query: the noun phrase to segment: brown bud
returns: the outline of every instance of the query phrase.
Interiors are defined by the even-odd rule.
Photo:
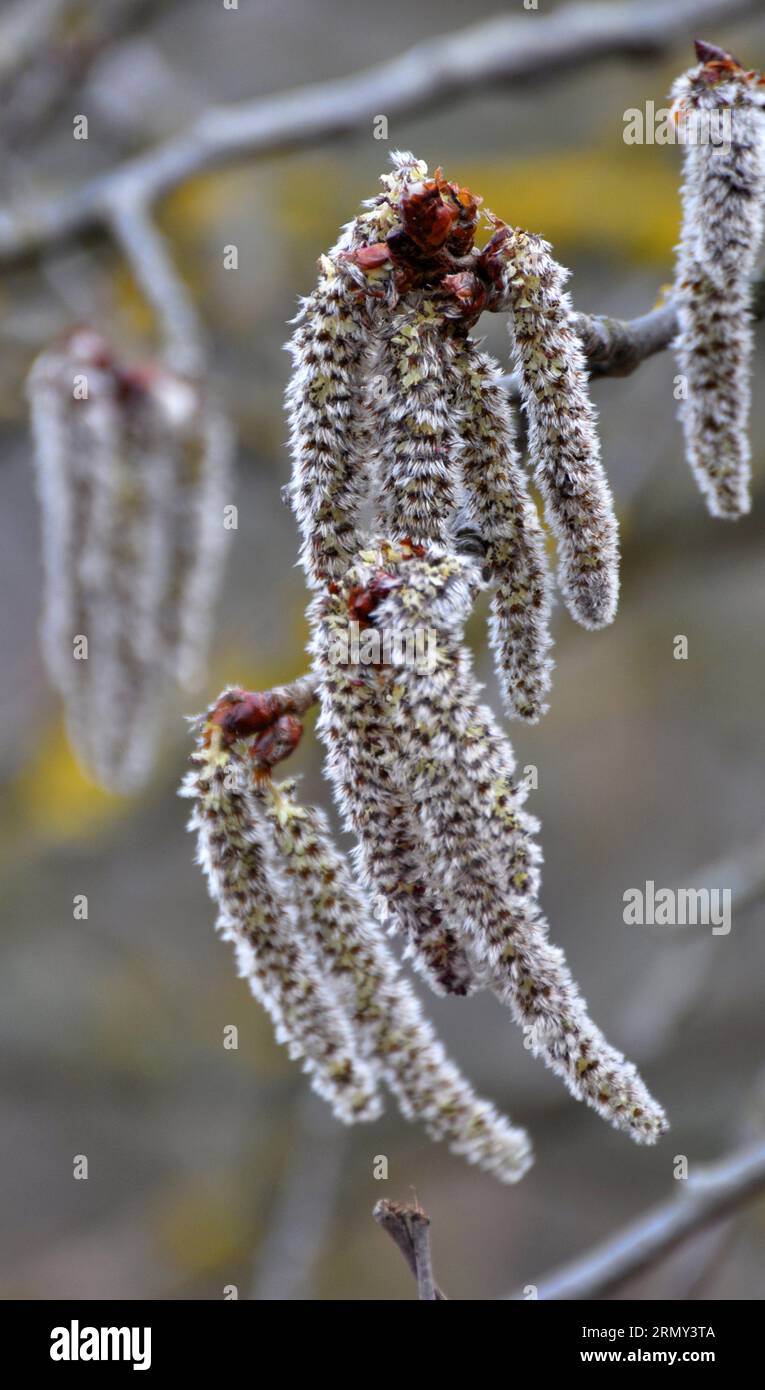
[[[431,251],[440,248],[446,241],[458,216],[458,208],[452,203],[447,204],[443,198],[440,183],[429,182],[424,184],[414,185],[411,191],[402,198],[400,212],[403,230],[422,250]]]
[[[224,744],[229,745],[254,733],[259,733],[270,728],[278,718],[280,713],[279,702],[271,692],[247,692],[242,690],[229,692],[216,705],[210,716],[210,723],[221,729]]]
[[[358,621],[363,622],[368,619],[373,612],[399,582],[390,574],[381,570],[367,586],[357,586],[351,589],[348,600],[348,608],[352,617]]]
[[[739,66],[737,60],[733,58],[731,54],[719,47],[700,40],[694,40],[694,46],[698,60],[704,64],[715,63],[726,65],[732,64]]]
[[[341,252],[338,258],[352,263],[364,271],[376,269],[387,263],[391,260],[390,250],[385,242],[380,242],[367,246],[358,248],[354,250]]]
[[[464,271],[445,276],[442,281],[443,288],[457,299],[463,315],[466,319],[477,319],[485,307],[488,296],[487,288],[472,271]]]
[[[260,771],[268,771],[291,754],[299,743],[302,736],[303,728],[301,721],[292,715],[283,715],[254,740],[250,753],[255,768]]]

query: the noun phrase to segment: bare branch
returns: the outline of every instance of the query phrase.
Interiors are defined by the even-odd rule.
[[[7,262],[108,222],[112,201],[126,185],[148,206],[190,178],[239,159],[312,146],[331,137],[360,132],[380,111],[391,117],[435,107],[462,94],[493,85],[548,80],[562,72],[614,57],[653,58],[697,31],[700,26],[742,18],[759,8],[759,0],[640,0],[628,0],[618,5],[602,2],[573,4],[550,16],[532,15],[495,19],[421,43],[400,56],[348,78],[310,86],[257,101],[207,110],[186,130],[82,186],[71,195],[0,217],[0,259]]]
[[[631,320],[622,320],[600,315],[575,314],[574,325],[588,361],[591,376],[611,376],[622,377],[630,375],[648,358],[669,348],[678,330],[676,309],[673,301],[669,300],[655,309]],[[765,276],[754,285],[752,309],[753,318],[758,322],[765,317]],[[520,383],[515,373],[509,373],[501,378],[501,383],[515,402],[521,404]]]
[[[670,300],[649,313],[628,321],[599,316],[576,315],[575,325],[588,359],[592,376],[628,376],[647,358],[668,348],[679,329],[674,301]],[[761,320],[765,315],[765,277],[755,284],[752,310],[754,319]]]
[[[436,1284],[433,1273],[429,1233],[430,1219],[418,1204],[401,1204],[383,1199],[378,1202],[373,1211],[374,1219],[388,1234],[400,1250],[411,1272],[417,1281],[420,1301],[447,1301],[446,1296]]]
[[[678,1195],[649,1211],[619,1233],[582,1257],[538,1281],[538,1300],[583,1300],[599,1298],[625,1280],[641,1273],[666,1255],[685,1239],[704,1230],[721,1218],[735,1211],[765,1191],[765,1141],[759,1140],[755,1145],[728,1156],[715,1165],[699,1169],[696,1175],[681,1183]],[[522,1293],[514,1293],[511,1299],[523,1299]]]
[[[632,374],[645,359],[669,348],[678,328],[675,305],[670,301],[647,313],[628,321],[602,316],[580,314],[576,316],[576,328],[588,360],[591,376],[626,376]]]

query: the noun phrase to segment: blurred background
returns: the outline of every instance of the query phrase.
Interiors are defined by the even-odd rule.
[[[0,270],[0,587],[1,828],[0,1047],[0,1293],[4,1298],[221,1298],[227,1284],[249,1299],[409,1299],[414,1291],[398,1254],[370,1218],[377,1199],[418,1197],[431,1216],[436,1276],[453,1299],[494,1299],[541,1276],[671,1192],[674,1155],[699,1163],[729,1151],[765,1125],[764,896],[734,903],[732,933],[712,938],[709,927],[625,927],[622,898],[628,887],[730,886],[741,854],[764,842],[765,368],[762,334],[755,368],[752,431],[755,495],[752,516],[732,526],[708,519],[683,457],[669,353],[650,359],[632,377],[595,382],[606,464],[617,499],[624,550],[621,613],[611,630],[589,635],[556,610],[556,675],[550,712],[537,728],[510,727],[520,766],[536,765],[539,784],[528,805],[542,820],[544,910],[599,1023],[639,1066],[673,1123],[659,1148],[641,1151],[576,1102],[525,1050],[508,1014],[490,999],[424,1001],[446,1044],[473,1082],[534,1136],[537,1165],[517,1189],[499,1187],[389,1112],[378,1125],[343,1132],[311,1098],[213,932],[213,915],[176,793],[189,748],[185,706],[169,711],[160,760],[148,789],[135,799],[105,795],[77,769],[39,653],[40,539],[22,382],[37,351],[74,321],[91,320],[132,351],[150,342],[153,321],[120,255],[106,239],[88,236]],[[282,408],[289,318],[314,281],[316,258],[377,184],[390,148],[409,149],[479,193],[499,216],[544,234],[572,272],[575,307],[626,318],[649,310],[670,279],[679,215],[680,150],[623,143],[625,109],[665,103],[673,77],[693,60],[690,41],[657,60],[606,62],[544,83],[471,92],[423,115],[391,119],[386,143],[367,128],[309,150],[260,158],[190,180],[160,204],[159,219],[210,333],[216,382],[238,431],[238,514],[202,705],[229,681],[261,689],[305,670],[304,584],[295,563],[296,527],[279,494],[289,475]],[[81,1],[55,20],[38,4],[36,39],[0,64],[5,204],[61,192],[188,124],[204,108],[347,75],[466,22],[465,8],[447,0],[360,5],[350,0],[240,0],[237,12],[207,0],[101,5]],[[765,1201],[683,1248],[622,1291],[646,1298],[756,1299],[765,1295]],[[703,33],[756,68],[765,65],[763,15]],[[304,798],[330,803],[312,719],[289,771],[302,774]],[[488,698],[499,707],[481,619],[470,628]],[[521,3],[473,0],[469,21],[524,11]],[[492,349],[506,361],[504,324],[482,323]],[[72,116],[88,113],[89,141],[72,140]],[[72,1180],[73,1155],[89,1156],[89,1180]],[[239,271],[223,269],[223,246],[239,246]],[[73,920],[74,895],[88,895],[89,920]],[[5,4],[1,27],[36,7]],[[239,1050],[223,1049],[225,1025],[238,1026]],[[688,637],[688,661],[673,659],[675,635]],[[376,1155],[388,1157],[388,1181],[373,1178]],[[723,878],[704,867],[734,858]]]

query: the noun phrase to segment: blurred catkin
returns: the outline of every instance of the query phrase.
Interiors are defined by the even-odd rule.
[[[154,756],[164,703],[173,685],[193,686],[203,671],[214,601],[218,590],[225,538],[223,510],[227,498],[230,443],[227,427],[200,385],[152,362],[123,368],[101,335],[83,328],[36,359],[28,383],[35,446],[34,455],[41,508],[45,575],[43,648],[50,675],[64,700],[71,739],[83,764],[105,788],[132,792],[146,779]]]

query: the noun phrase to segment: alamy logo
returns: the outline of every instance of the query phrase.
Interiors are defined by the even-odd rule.
[[[57,1326],[51,1330],[50,1358],[55,1361],[132,1361],[134,1370],[148,1370],[151,1365],[151,1328],[80,1326],[79,1320],[72,1320],[69,1327]]]
[[[624,908],[623,919],[626,925],[712,925],[712,935],[727,935],[731,929],[731,889],[661,888],[657,890],[653,881],[647,881],[644,889],[630,888],[623,895]]]
[[[412,667],[421,672],[432,673],[436,662],[436,632],[431,628],[380,629],[363,626],[357,621],[352,621],[347,629],[335,635],[329,653],[330,660],[337,665],[387,665]]]
[[[643,108],[629,108],[624,113],[623,141],[629,145],[711,145],[728,154],[732,144],[732,108],[726,108],[709,110],[691,108],[687,110],[663,107],[657,109],[653,101],[648,100]]]

